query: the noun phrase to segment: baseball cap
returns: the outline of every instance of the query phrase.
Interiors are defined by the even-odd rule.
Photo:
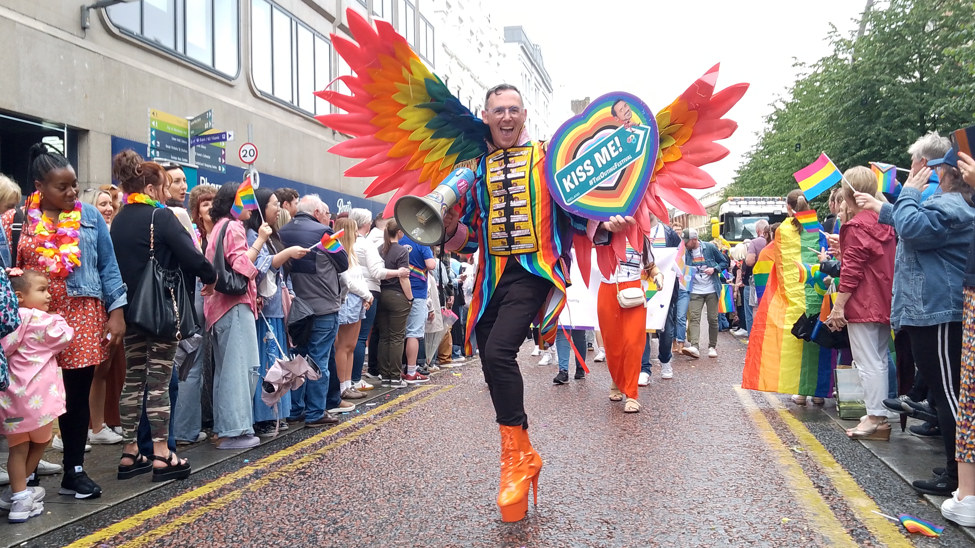
[[[940,165],[945,164],[949,166],[957,168],[958,166],[958,159],[957,153],[954,148],[950,148],[943,158],[932,160],[927,163],[927,167],[936,167]]]
[[[687,228],[684,232],[684,241],[696,240],[699,238],[699,234],[697,230],[693,228]]]

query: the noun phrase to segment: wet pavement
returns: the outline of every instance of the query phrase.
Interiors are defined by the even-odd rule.
[[[608,401],[609,376],[604,364],[589,363],[591,375],[562,386],[552,385],[556,366],[537,366],[526,343],[522,359],[532,442],[544,460],[538,504],[521,523],[501,523],[496,504],[500,443],[487,388],[476,363],[437,374],[428,385],[381,396],[328,431],[304,429],[195,473],[189,480],[167,484],[27,542],[27,546],[338,546],[534,547],[851,546],[975,546],[959,528],[946,523],[935,505],[915,494],[903,477],[886,465],[877,450],[847,439],[840,425],[821,408],[796,408],[786,397],[739,390],[745,345],[722,333],[718,359],[677,357],[672,380],[653,379],[640,393],[641,413],[623,414],[623,404]],[[891,515],[907,513],[947,527],[939,540],[910,535],[873,511]],[[896,438],[886,450],[917,453],[918,469],[943,465],[935,446],[896,445]],[[11,542],[16,525],[0,524],[0,540]],[[37,520],[59,520],[52,512]]]

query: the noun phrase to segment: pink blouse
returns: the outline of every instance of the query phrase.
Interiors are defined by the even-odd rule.
[[[228,295],[215,291],[210,296],[204,297],[204,314],[208,330],[226,313],[237,304],[248,304],[257,320],[257,300],[255,279],[259,272],[255,265],[246,255],[249,247],[247,243],[246,232],[241,222],[229,219],[222,219],[214,225],[205,254],[207,259],[214,263],[216,245],[220,233],[226,223],[230,223],[223,241],[224,252],[227,266],[250,279],[246,293],[240,296]]]
[[[50,423],[65,412],[65,393],[61,370],[57,365],[56,356],[70,344],[75,332],[60,315],[27,308],[19,308],[21,326],[0,341],[9,362],[10,384],[6,392],[0,392],[0,418],[3,424],[3,434],[23,434],[37,429]]]

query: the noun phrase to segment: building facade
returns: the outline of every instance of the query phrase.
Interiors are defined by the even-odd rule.
[[[540,46],[531,42],[522,26],[505,26],[504,31],[504,51],[506,56],[501,75],[507,82],[515,85],[521,90],[528,113],[527,127],[532,138],[538,140],[548,140],[563,120],[552,120],[553,88],[552,80],[545,67]]]
[[[312,95],[349,70],[333,50],[330,34],[349,36],[345,12],[348,6],[369,17],[387,19],[407,38],[424,61],[436,68],[439,56],[435,13],[439,0],[127,0],[103,9],[87,10],[87,25],[81,7],[91,0],[0,0],[0,35],[4,36],[0,65],[7,77],[0,79],[0,172],[13,176],[26,192],[34,187],[27,179],[27,149],[42,140],[63,151],[76,168],[82,186],[110,183],[112,154],[128,146],[148,157],[150,143],[165,148],[151,126],[150,111],[155,111],[155,121],[190,118],[210,111],[213,130],[233,132],[233,138],[217,156],[225,156],[225,167],[212,165],[218,158],[187,168],[190,183],[241,181],[245,165],[238,157],[238,147],[250,137],[260,152],[255,164],[264,186],[291,186],[302,192],[319,192],[334,211],[360,205],[378,212],[384,202],[362,199],[367,180],[343,177],[351,162],[326,151],[344,137],[321,125],[313,116],[333,111],[331,106]]]
[[[436,11],[441,40],[440,45],[443,53],[435,72],[455,96],[476,115],[480,117],[486,91],[503,80],[501,74],[505,58],[502,50],[503,38],[501,27],[493,23],[486,0],[441,0],[442,7]]]

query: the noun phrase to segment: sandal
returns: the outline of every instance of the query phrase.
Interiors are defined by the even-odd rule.
[[[873,425],[872,427],[868,426],[864,427],[862,423],[852,429],[847,430],[847,434],[851,439],[862,440],[874,440],[885,441],[889,440],[891,429],[890,425],[885,419],[883,422]]]
[[[614,381],[613,383],[612,381],[610,389],[610,395],[609,397],[610,401],[618,402],[624,400],[624,395],[618,388]]]
[[[807,400],[806,396],[798,395],[793,395],[791,398],[792,402],[797,405],[806,405],[807,401]]]
[[[153,460],[166,463],[165,467],[153,467],[153,473],[152,482],[160,482],[172,480],[186,479],[190,475],[191,469],[188,459],[180,459],[175,453],[170,452],[168,457],[165,458],[154,455],[148,458]],[[176,464],[173,463],[173,457],[176,457]]]
[[[638,413],[641,408],[641,404],[635,399],[631,398],[627,398],[624,409],[624,413]]]
[[[150,460],[137,451],[136,454],[123,453],[121,458],[127,458],[132,460],[134,464],[128,465],[119,464],[118,469],[117,480],[123,480],[130,479],[136,476],[149,472],[152,468],[152,464]]]

